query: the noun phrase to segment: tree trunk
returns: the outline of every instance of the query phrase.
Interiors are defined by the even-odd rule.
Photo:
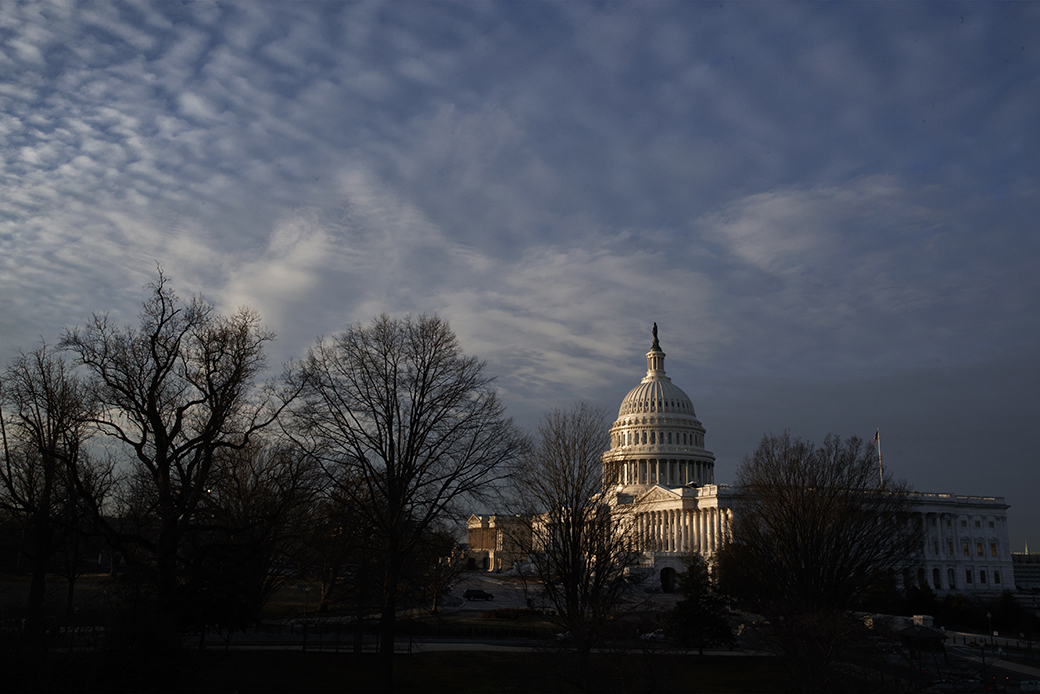
[[[383,596],[380,623],[380,656],[383,680],[383,691],[388,692],[394,691],[394,666],[396,627],[396,598],[397,576],[391,565],[384,574]]]
[[[27,606],[25,629],[26,635],[31,638],[39,636],[42,632],[43,617],[46,594],[45,576],[46,572],[46,560],[41,561],[38,555],[33,558],[33,570]]]
[[[71,570],[67,578],[66,612],[66,613],[70,615],[74,613],[74,596],[76,577],[75,572]]]

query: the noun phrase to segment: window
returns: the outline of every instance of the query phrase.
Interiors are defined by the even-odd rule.
[[[937,519],[933,517],[931,520],[931,523],[932,527],[936,527],[937,523]]]
[[[991,556],[996,557],[998,556],[997,545],[997,543],[991,541],[990,546]]]
[[[988,527],[991,528],[995,528],[994,521],[990,520],[988,523]]]
[[[961,520],[961,526],[962,528],[966,528],[967,526],[967,521],[965,520]]]
[[[946,522],[946,527],[951,527],[952,525],[952,521],[949,519],[947,519]]]
[[[939,540],[935,540],[934,543],[934,552],[936,555],[940,554],[939,544]]]
[[[981,527],[981,521],[979,520],[975,520],[974,525],[974,527],[979,528]]]
[[[949,588],[952,589],[956,588],[955,579],[955,572],[953,568],[949,568],[948,571],[948,578]]]
[[[968,541],[963,541],[962,544],[963,554],[965,557],[970,556],[969,545]]]
[[[993,582],[996,584],[1000,584],[1001,582],[1000,578],[1000,574],[998,570],[994,570],[993,573]]]
[[[983,543],[981,542],[976,542],[977,555],[979,556],[983,556],[984,554],[983,547]]]
[[[954,553],[954,544],[953,540],[948,540],[948,554],[953,555]]]
[[[932,573],[933,583],[934,588],[939,589],[941,588],[940,575],[940,568],[934,568]]]
[[[980,573],[980,583],[985,585],[987,581],[986,572],[985,570],[981,570]]]
[[[965,573],[966,583],[970,585],[973,581],[972,580],[972,573],[970,569],[967,569]]]

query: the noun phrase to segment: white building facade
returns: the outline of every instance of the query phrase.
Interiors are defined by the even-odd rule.
[[[664,353],[660,347],[655,323],[646,376],[625,397],[610,431],[610,449],[602,454],[604,488],[611,490],[611,503],[631,508],[647,565],[660,574],[665,590],[670,589],[684,553],[695,551],[710,557],[730,536],[735,504],[735,488],[714,483],[715,456],[705,448],[705,428],[696,416],[691,399],[664,374]],[[971,594],[994,593],[1015,588],[1007,524],[1007,505],[1002,497],[968,496],[940,493],[915,493],[918,520],[923,531],[922,565],[904,569],[903,584],[926,584],[939,594],[954,593]]]

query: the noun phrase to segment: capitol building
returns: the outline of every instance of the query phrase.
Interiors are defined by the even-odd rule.
[[[655,572],[664,591],[673,591],[684,554],[695,551],[709,558],[730,536],[736,505],[737,488],[715,483],[715,456],[706,447],[706,428],[698,418],[691,398],[665,374],[665,355],[660,346],[655,323],[645,376],[624,398],[609,432],[609,449],[602,454],[604,500],[613,507],[630,512],[645,567]],[[929,585],[938,595],[953,593],[971,594],[994,593],[1015,588],[1007,522],[1007,505],[1002,497],[913,492],[912,496],[922,533],[922,552],[919,565],[903,568],[903,585]],[[517,558],[517,548],[509,548],[509,517],[473,516],[468,521],[471,557],[482,557],[481,567],[490,570],[508,568]]]

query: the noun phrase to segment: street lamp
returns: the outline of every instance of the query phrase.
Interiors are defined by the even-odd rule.
[[[988,620],[989,626],[989,633],[991,640],[991,646],[996,645],[993,639],[992,616],[991,612],[987,612],[986,616]]]

